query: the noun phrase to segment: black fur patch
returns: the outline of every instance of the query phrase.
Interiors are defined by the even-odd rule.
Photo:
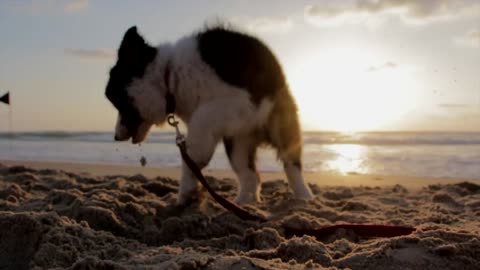
[[[259,40],[248,35],[217,27],[202,32],[197,35],[198,47],[202,60],[212,67],[220,78],[231,85],[247,89],[251,96],[252,101],[258,105],[266,97],[272,97],[282,88],[286,85],[284,75],[280,65],[271,51]]]
[[[143,77],[146,68],[154,59],[157,52],[155,48],[148,45],[144,40],[137,32],[136,27],[131,27],[125,34],[118,52],[118,59],[116,64],[110,71],[110,77],[106,89],[106,96],[119,112],[121,116],[122,124],[127,127],[130,137],[135,134],[142,120],[137,108],[134,107],[132,99],[127,95],[127,87],[134,79]]]

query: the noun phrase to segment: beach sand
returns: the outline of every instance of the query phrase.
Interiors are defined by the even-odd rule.
[[[244,221],[223,209],[206,194],[201,200],[184,207],[174,206],[178,184],[179,170],[120,166],[61,163],[0,161],[0,269],[349,269],[480,269],[480,179],[434,179],[407,177],[390,177],[363,175],[350,175],[306,174],[316,199],[308,202],[293,199],[282,174],[262,172],[262,203],[246,206],[249,211],[270,218],[271,222]],[[369,223],[414,226],[418,229],[410,235],[391,238],[364,238],[342,229],[322,239],[306,236],[287,236],[282,226],[312,229],[337,223]],[[210,183],[221,195],[231,199],[235,197],[237,186],[230,171],[206,171]]]

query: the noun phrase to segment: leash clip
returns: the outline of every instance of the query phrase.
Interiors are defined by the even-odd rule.
[[[180,132],[179,127],[178,128],[179,122],[174,118],[176,117],[172,114],[169,114],[167,117],[167,121],[169,125],[175,128],[176,132],[176,142],[177,146],[181,147],[185,147],[185,144],[186,140],[184,135]]]

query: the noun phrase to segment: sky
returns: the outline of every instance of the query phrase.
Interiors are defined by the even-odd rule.
[[[124,0],[7,0],[0,3],[0,95],[7,91],[11,93],[13,124],[14,131],[37,131],[54,130],[77,131],[110,131],[115,124],[116,112],[104,96],[109,69],[116,62],[116,51],[125,31],[133,24],[151,45],[175,41],[217,21],[228,22],[236,28],[260,38],[272,49],[282,65],[292,92],[297,102],[302,125],[305,130],[366,131],[399,130],[444,131],[480,131],[480,0],[348,0],[302,1],[281,0],[271,1],[229,0],[128,1]],[[9,108],[0,103],[0,132],[8,130]]]

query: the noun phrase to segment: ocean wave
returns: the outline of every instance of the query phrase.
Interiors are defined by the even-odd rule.
[[[0,140],[8,140],[31,141],[66,141],[89,142],[114,142],[113,136],[113,132],[75,132],[53,131],[49,131],[45,132],[27,132],[5,133],[0,133]],[[156,143],[169,143],[174,141],[175,134],[171,132],[166,132],[164,133],[152,133],[147,140],[147,142]]]
[[[379,145],[480,145],[480,133],[439,133],[392,132],[378,133],[354,133],[316,132],[305,132],[303,136],[305,144],[315,145],[340,144]],[[45,132],[29,132],[5,133],[0,133],[0,140],[40,141],[73,141],[96,142],[113,142],[113,132],[76,132],[54,131],[49,131]],[[146,142],[151,143],[169,144],[174,142],[175,137],[175,133],[168,131],[166,132],[154,132],[149,135]]]

